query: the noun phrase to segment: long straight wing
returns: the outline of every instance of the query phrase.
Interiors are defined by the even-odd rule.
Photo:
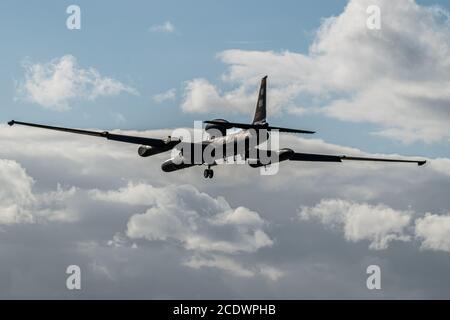
[[[23,122],[13,120],[7,123],[11,126],[16,124],[34,127],[53,130],[66,132],[99,137],[105,138],[109,140],[118,141],[128,143],[150,146],[166,150],[169,150],[179,143],[180,143],[180,140],[176,140],[166,139],[168,140],[133,136],[116,134],[113,134],[106,131],[101,132],[69,128],[52,126],[31,123]]]
[[[304,161],[327,162],[342,162],[343,160],[366,161],[373,161],[392,162],[411,163],[415,163],[421,166],[425,164],[427,160],[416,160],[398,159],[382,158],[360,157],[356,157],[341,155],[325,155],[321,154],[299,153],[294,153],[288,160],[295,161]]]
[[[292,133],[297,133],[310,134],[314,134],[315,132],[316,131],[303,130],[287,128],[273,126],[269,126],[267,127],[268,129],[266,130],[277,130],[281,132]]]
[[[295,133],[312,134],[316,133],[314,131],[304,130],[294,129],[264,125],[253,124],[249,124],[230,122],[226,122],[210,120],[208,121],[204,121],[204,123],[217,125],[223,127],[227,129],[234,128],[249,129],[262,130],[264,129],[269,131],[274,130],[279,130],[280,132]]]

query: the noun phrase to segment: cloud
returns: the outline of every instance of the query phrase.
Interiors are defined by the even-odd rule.
[[[58,59],[55,59],[47,63],[37,63],[33,64],[29,62],[24,63],[25,71],[25,80],[19,83],[16,89],[18,98],[38,104],[43,107],[48,109],[61,111],[70,109],[70,102],[78,99],[93,100],[102,96],[113,96],[125,92],[131,94],[137,94],[136,89],[128,86],[112,78],[102,76],[95,68],[84,69],[79,67],[75,57],[71,55],[65,55]]]
[[[169,157],[168,153],[146,158],[137,157],[137,146],[96,138],[24,127],[0,125],[0,159],[14,162],[13,169],[2,171],[5,198],[12,199],[31,214],[33,224],[24,219],[0,226],[0,256],[5,265],[0,271],[0,282],[8,284],[0,294],[3,298],[20,297],[28,298],[71,297],[64,287],[66,266],[77,263],[90,290],[82,290],[77,297],[90,298],[193,298],[223,298],[337,298],[374,298],[373,292],[365,289],[365,268],[370,264],[379,264],[386,279],[396,279],[395,283],[387,282],[381,296],[389,298],[444,298],[449,296],[448,283],[445,279],[450,263],[448,251],[427,249],[426,258],[417,249],[424,239],[415,235],[414,222],[426,212],[448,212],[449,158],[430,159],[426,166],[379,163],[283,163],[277,176],[260,176],[259,171],[242,165],[226,165],[217,167],[213,182],[204,180],[201,167],[188,169],[172,174],[162,173],[160,163]],[[313,221],[322,219],[315,215],[300,223],[291,223],[300,205],[313,210],[326,199],[341,199],[345,204],[340,208],[355,210],[350,219],[338,212],[337,233]],[[279,144],[308,152],[365,155],[371,155],[357,149],[291,135],[283,135]],[[368,250],[366,245],[350,245],[345,240],[345,223],[348,219],[352,222],[348,240],[381,244],[386,239],[389,250]],[[111,130],[119,133],[152,137],[166,137],[172,130],[125,131]],[[387,211],[387,220],[382,229],[362,228],[370,221],[378,222],[374,212]],[[172,235],[166,230],[164,215],[175,221],[176,235]],[[72,220],[49,220],[54,212],[67,213]],[[272,245],[253,236],[258,229],[268,236]],[[410,224],[401,229],[402,214],[410,213]],[[410,237],[410,241],[393,240],[389,235]],[[145,222],[129,229],[129,221],[140,223],[139,217]],[[132,238],[126,234],[130,229],[136,237]],[[205,241],[191,242],[195,236]],[[366,211],[359,215],[359,207]],[[148,221],[157,222],[149,226]]]
[[[224,111],[232,112],[251,113],[254,107],[250,101],[256,98],[256,85],[262,75],[269,74],[269,109],[271,113],[292,112],[299,103],[304,115],[306,103],[311,105],[306,111],[346,121],[377,124],[378,128],[375,134],[408,143],[419,141],[430,143],[450,140],[450,130],[448,124],[450,117],[450,97],[448,89],[450,85],[450,46],[449,13],[443,8],[422,6],[411,0],[390,1],[386,0],[351,0],[340,15],[324,19],[316,34],[307,54],[288,51],[272,51],[226,50],[218,54],[219,59],[228,66],[228,70],[222,77],[226,85],[233,88],[224,92],[204,78],[187,81],[185,99],[181,106],[184,111],[205,113],[220,108]],[[369,30],[366,26],[367,15],[366,8],[371,5],[378,5],[381,9],[382,30]]]
[[[272,246],[273,242],[263,229],[266,223],[257,213],[243,207],[232,209],[223,197],[213,198],[205,193],[201,193],[191,185],[156,187],[143,183],[128,183],[126,187],[122,187],[117,190],[107,191],[93,190],[89,193],[96,200],[139,206],[151,206],[144,213],[132,215],[127,224],[126,235],[129,240],[145,239],[151,241],[162,241],[181,246],[194,254],[182,263],[191,268],[198,269],[207,267],[216,268],[240,277],[251,277],[259,275],[272,280],[277,280],[284,274],[276,268],[271,266],[245,266],[235,260],[234,255],[245,253],[253,253],[262,248]],[[116,234],[109,244],[118,247],[123,247],[127,241],[120,235]]]
[[[191,113],[206,113],[215,110],[225,110],[229,112],[243,111],[246,110],[247,106],[253,99],[247,96],[243,87],[237,89],[229,92],[223,93],[219,92],[219,90],[205,79],[199,78],[187,82],[184,94],[184,100],[181,107],[184,112]]]
[[[0,159],[0,182],[2,186],[0,190],[0,224],[8,224],[24,222],[31,222],[33,218],[31,213],[28,209],[36,199],[31,191],[33,180],[26,174],[24,169],[17,163],[15,161]]]
[[[449,176],[450,176],[450,159],[446,158],[437,158],[429,164],[435,171],[439,172],[444,175]]]
[[[422,248],[425,249],[436,250],[440,250],[450,252],[450,215],[439,215],[427,213],[424,217],[417,219],[415,223],[415,229],[416,237],[422,240]]]
[[[248,113],[253,112],[256,105],[257,93],[256,83],[260,80],[255,79],[232,90],[223,92],[216,86],[212,84],[207,80],[202,78],[197,78],[187,82],[184,91],[184,99],[181,106],[182,110],[187,113],[205,113],[223,111],[230,113]],[[278,113],[284,105],[289,103],[296,91],[296,87],[287,85],[281,90],[271,90],[270,95],[270,108],[267,110],[270,115]]]
[[[155,102],[160,103],[167,101],[171,101],[175,99],[176,97],[176,91],[175,87],[164,92],[159,93],[155,95],[152,97]]]
[[[242,277],[252,277],[256,274],[252,270],[248,269],[231,259],[221,256],[212,256],[212,258],[202,258],[194,256],[188,260],[183,263],[187,266],[195,269],[199,269],[204,267],[208,267],[217,268]]]
[[[317,219],[325,225],[333,228],[342,229],[346,240],[355,242],[363,240],[370,240],[369,248],[377,250],[386,249],[391,241],[409,241],[410,237],[406,233],[406,228],[410,223],[411,217],[411,213],[406,211],[397,211],[383,205],[379,205],[373,206],[365,203],[361,204],[343,200],[335,199],[323,200],[314,207],[301,207],[299,211],[299,217],[303,220],[307,220],[313,218]]]
[[[216,268],[240,277],[251,277],[259,275],[272,280],[277,280],[284,274],[276,268],[271,266],[245,266],[235,260],[234,255],[245,253],[254,253],[263,248],[273,246],[273,241],[263,229],[267,223],[255,212],[243,207],[232,209],[223,197],[213,198],[205,193],[201,193],[191,185],[156,187],[142,183],[128,183],[126,187],[108,191],[91,190],[90,194],[94,199],[116,203],[123,203],[136,206],[140,205],[151,206],[144,213],[132,215],[127,224],[126,235],[131,240],[145,239],[151,241],[162,241],[181,246],[194,254],[182,263],[191,268],[198,269],[207,267]],[[109,244],[121,248],[127,242],[122,236],[116,234]]]
[[[259,272],[263,275],[274,281],[276,281],[282,277],[283,277],[284,273],[280,270],[271,266],[270,266],[263,265],[259,267]]]
[[[261,248],[271,246],[273,242],[263,229],[265,222],[257,213],[243,207],[232,209],[226,201],[220,197],[215,199],[206,194],[200,192],[190,185],[176,186],[170,186],[163,188],[156,188],[150,185],[129,183],[127,186],[115,191],[102,192],[97,190],[92,193],[95,199],[137,205],[147,205],[151,206],[145,213],[133,215],[128,222],[126,234],[132,239],[138,239],[143,238],[149,240],[175,241],[188,250],[232,254],[240,252],[255,252]]]
[[[154,25],[149,28],[149,30],[152,32],[165,33],[171,33],[175,32],[175,28],[173,24],[169,21],[167,21],[162,24],[158,25]]]
[[[279,279],[283,276],[283,272],[273,267],[264,265],[247,267],[239,263],[234,260],[227,257],[216,255],[212,255],[208,257],[194,256],[185,261],[184,264],[185,265],[192,268],[197,269],[208,267],[209,268],[215,268],[226,271],[231,274],[236,275],[240,277],[254,277],[258,275],[273,281],[277,281]]]
[[[63,221],[67,222],[75,220],[76,216],[66,206],[66,201],[75,194],[76,188],[71,188],[64,190],[59,184],[56,190],[44,193],[37,194],[33,192],[33,187],[34,181],[20,164],[12,160],[0,159],[0,196],[0,225],[9,225],[25,223],[32,223],[52,221]]]
[[[427,213],[423,216],[412,220],[419,215],[412,211],[407,211],[395,210],[385,205],[380,204],[376,205],[372,205],[365,203],[359,203],[338,199],[326,199],[320,201],[317,205],[310,207],[303,206],[298,211],[298,217],[303,221],[314,219],[318,220],[324,225],[332,229],[343,231],[346,240],[356,242],[363,240],[367,240],[371,241],[369,247],[371,249],[379,250],[388,248],[390,242],[395,241],[402,241],[409,242],[414,237],[421,242],[421,249],[429,250],[450,252],[450,215],[442,215]],[[410,227],[413,221],[414,228]]]

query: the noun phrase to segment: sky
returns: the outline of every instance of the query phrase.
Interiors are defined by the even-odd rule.
[[[450,262],[450,201],[448,197],[450,181],[450,94],[450,4],[446,1],[378,0],[324,1],[135,1],[131,3],[99,1],[1,1],[0,6],[0,36],[4,42],[0,55],[0,209],[0,298],[348,298],[450,298],[450,284],[446,275]],[[169,135],[174,127],[192,128],[193,121],[219,118],[248,123],[253,114],[259,79],[268,74],[268,122],[273,125],[318,131],[313,137],[282,135],[281,144],[297,151],[357,155],[402,155],[429,159],[425,167],[389,164],[337,164],[283,163],[277,176],[263,176],[246,166],[224,166],[216,169],[214,180],[203,180],[202,168],[192,168],[173,174],[164,174],[159,166],[170,154],[139,159],[136,146],[28,128],[5,126],[10,119],[80,128],[108,130],[159,138]],[[82,291],[66,290],[66,269],[69,264],[78,264],[82,271]],[[373,263],[382,269],[382,291],[366,289],[366,268]],[[81,30],[68,30],[66,8],[73,3],[81,8]],[[381,11],[381,29],[372,31],[366,26],[368,6],[377,4]]]

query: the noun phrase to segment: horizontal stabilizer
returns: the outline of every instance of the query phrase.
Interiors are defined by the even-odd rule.
[[[247,124],[241,123],[225,122],[210,120],[208,121],[204,121],[204,123],[209,124],[213,124],[219,126],[221,126],[227,129],[234,128],[248,129],[261,130],[265,130],[269,131],[273,130],[277,130],[281,132],[294,133],[312,134],[316,133],[314,131],[304,130],[286,128],[270,126],[266,124],[263,125],[259,124]]]

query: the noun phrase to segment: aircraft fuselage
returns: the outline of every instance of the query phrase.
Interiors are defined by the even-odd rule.
[[[179,152],[176,156],[164,162],[161,167],[163,171],[168,172],[174,171],[195,165],[200,165],[204,164],[210,166],[216,165],[216,161],[225,159],[230,157],[241,156],[244,160],[250,158],[257,159],[258,155],[256,151],[256,146],[267,141],[269,136],[267,130],[257,130],[250,129],[240,131],[222,136],[217,136],[194,145],[181,143],[177,149]]]

